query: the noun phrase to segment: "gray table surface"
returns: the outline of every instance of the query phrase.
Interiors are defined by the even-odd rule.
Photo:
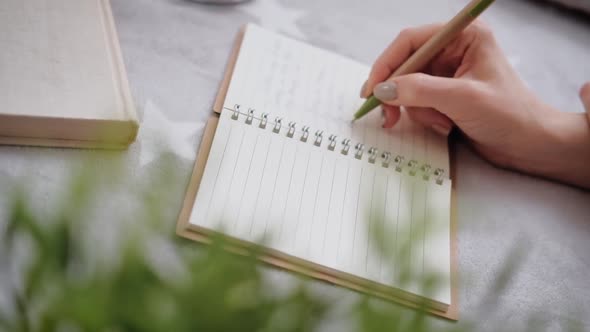
[[[43,211],[52,211],[53,198],[69,175],[69,169],[89,156],[95,156],[105,163],[120,161],[131,176],[124,182],[137,186],[146,185],[145,174],[165,167],[160,147],[170,150],[177,158],[172,167],[186,185],[192,168],[204,125],[209,114],[237,29],[246,22],[254,22],[369,64],[402,28],[447,19],[466,2],[455,0],[420,0],[410,1],[388,0],[359,1],[347,0],[299,1],[257,0],[237,6],[209,6],[181,0],[113,0],[112,4],[131,87],[142,121],[138,141],[124,153],[16,147],[0,147],[0,215],[6,215],[8,194],[16,182],[29,184],[31,202]],[[481,329],[495,330],[495,326],[522,326],[530,314],[544,311],[545,327],[558,331],[561,320],[582,319],[584,329],[590,329],[590,192],[525,175],[498,169],[484,161],[459,142],[456,146],[456,182],[458,206],[460,289],[460,310],[462,321],[477,320]],[[485,15],[511,62],[531,88],[551,104],[565,111],[579,112],[583,110],[577,94],[583,82],[590,79],[590,20],[533,1],[497,1]],[[480,315],[480,306],[513,245],[525,241],[528,254],[519,270],[511,278],[506,293],[499,298],[496,310],[490,314]],[[165,220],[173,227],[184,193],[182,184],[160,201],[166,207]],[[134,194],[133,190],[121,189],[103,200],[109,211],[125,211]],[[335,302],[345,302],[356,297],[355,293],[325,285],[318,285],[318,292],[324,292]],[[325,325],[326,330],[348,330],[347,320],[336,313]],[[291,277],[281,272],[270,272],[279,284]]]

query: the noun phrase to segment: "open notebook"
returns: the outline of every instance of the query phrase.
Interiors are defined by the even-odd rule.
[[[0,144],[96,148],[125,148],[134,141],[138,130],[138,121],[132,100],[110,6],[109,0],[1,0],[0,8]]]
[[[411,305],[424,302],[432,313],[456,320],[456,304],[452,278],[453,273],[451,207],[451,183],[447,140],[412,122],[404,115],[394,129],[382,129],[381,112],[377,110],[351,125],[350,118],[363,101],[358,96],[359,87],[369,74],[369,67],[349,59],[249,24],[240,37],[215,106],[220,118],[214,116],[207,126],[178,226],[178,234],[206,242],[213,231],[220,231],[243,244],[264,240],[268,262],[289,269],[299,270],[321,279]],[[434,273],[440,279],[435,290],[424,290],[421,280]],[[384,230],[387,254],[379,250],[376,235]],[[398,277],[400,269],[408,270],[412,281],[402,284]]]

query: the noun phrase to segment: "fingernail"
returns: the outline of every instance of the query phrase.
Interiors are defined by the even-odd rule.
[[[374,89],[373,88],[373,93],[376,98],[382,101],[391,101],[396,99],[397,97],[397,87],[395,83],[393,82],[384,82],[376,85]]]
[[[367,83],[369,82],[365,81],[362,86],[360,92],[360,97],[363,98],[365,97],[365,92],[367,85]]]
[[[451,130],[451,127],[437,124],[433,124],[431,127],[433,131],[444,137],[447,137],[449,134]]]

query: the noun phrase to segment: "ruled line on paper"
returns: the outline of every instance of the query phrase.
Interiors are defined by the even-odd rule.
[[[269,142],[267,150],[265,157],[264,164],[262,172],[261,183],[257,188],[257,190],[255,202],[254,207],[255,205],[254,211],[249,221],[250,226],[250,230],[249,233],[252,237],[252,232],[254,223],[253,219],[256,213],[256,210],[258,206],[260,196],[260,192],[264,178],[266,174],[266,170],[268,159],[269,153],[273,142]],[[266,233],[266,224],[265,227],[265,232],[263,233]],[[278,168],[277,170],[277,175],[278,173]]]
[[[231,188],[233,184],[235,177],[235,173],[237,166],[237,160],[241,159],[240,158],[240,155],[242,151],[241,147],[242,147],[244,140],[245,134],[246,132],[244,131],[240,140],[240,144],[238,148],[238,154],[236,158],[236,162],[234,162],[234,165],[230,182],[229,188]],[[221,221],[223,221],[227,210],[224,210],[222,213]]]
[[[361,190],[360,190],[362,182],[363,176],[362,177],[364,168],[361,168],[360,179],[358,188],[357,193],[357,199],[355,217],[354,223],[353,230],[352,252],[354,252],[356,248],[356,231],[358,219],[358,212],[359,208],[360,194]]]
[[[335,162],[334,167],[332,173],[332,179],[330,188],[330,192],[328,200],[329,203],[328,210],[329,211],[331,207],[332,195],[333,192],[336,175],[336,164]],[[327,227],[328,225],[328,221],[326,221],[324,231],[323,238],[322,253],[324,256],[325,252],[326,240],[326,235],[328,231]],[[339,235],[341,231],[342,227],[339,227]]]
[[[376,170],[373,175],[373,177],[371,189],[371,197],[369,206],[370,206],[368,225],[368,231],[366,235],[367,239],[367,245],[365,259],[365,271],[368,272],[369,270],[369,255],[370,247],[371,243],[372,229],[374,218],[373,214],[375,210],[373,203],[374,201],[375,181],[377,174]]]
[[[307,162],[305,173],[304,172],[303,186],[301,190],[301,193],[299,201],[298,208],[297,217],[295,221],[295,231],[299,231],[300,222],[301,210],[304,192],[305,192],[305,188],[307,181],[307,177],[309,170],[309,166],[311,159],[311,153],[308,157]],[[292,244],[295,244],[296,238],[296,234],[298,233],[295,233],[292,240]]]
[[[384,233],[388,230],[385,226],[386,221],[387,217],[386,211],[387,207],[388,197],[390,193],[388,189],[389,189],[389,185],[390,177],[388,174],[387,177],[385,188],[385,192],[383,206],[383,217],[381,221],[381,229]],[[382,257],[379,263],[379,274],[380,278],[383,274],[383,257]],[[379,234],[383,236],[382,241],[385,241],[385,235],[381,234]],[[390,257],[386,257],[384,258],[388,258]]]
[[[278,180],[279,174],[281,167],[284,149],[284,141],[281,147],[281,151],[279,159],[279,163],[277,167],[275,178],[273,186],[273,190],[271,196],[271,205],[268,211],[267,215],[265,219],[263,236],[265,237],[267,236],[268,222],[270,217],[270,213],[272,206],[272,202],[274,201],[275,193],[277,185],[276,185]],[[281,223],[281,228],[280,232],[282,232],[282,225]]]
[[[211,207],[211,203],[214,197],[216,191],[219,174],[221,171],[221,165],[223,165],[223,162],[225,157],[228,144],[230,138],[232,133],[233,127],[230,127],[230,130],[225,143],[220,164],[220,167],[217,168],[216,171],[215,179],[213,188],[208,204],[206,205],[207,209],[207,211],[205,217],[205,222],[209,223],[208,222],[208,218]]]
[[[347,166],[346,179],[345,188],[343,197],[343,201],[340,220],[343,220],[344,213],[345,209],[344,208],[348,191],[348,180],[350,168],[350,164],[351,163],[347,162]],[[337,255],[338,259],[339,258],[341,254],[341,241],[342,241],[341,237],[342,233],[342,229],[343,227],[341,225],[339,232]]]
[[[233,224],[233,227],[236,227],[237,219],[238,221],[241,214],[243,197],[248,183],[248,179],[250,178],[250,172],[252,164],[252,162],[254,158],[254,153],[256,150],[256,146],[257,146],[260,135],[258,134],[257,133],[254,145],[252,154],[251,154],[246,178],[239,201],[238,206],[238,213],[232,224]]]
[[[399,224],[401,205],[401,191],[403,179],[404,178],[400,178],[399,184],[398,187],[398,197],[397,212],[396,221],[395,234],[395,238],[396,258],[400,257],[397,251],[398,248],[399,250],[399,238],[398,240],[399,234]],[[393,267],[393,271],[395,272],[397,271],[396,267]]]
[[[280,238],[283,238],[284,224],[285,214],[287,206],[287,201],[283,207],[282,216],[280,220],[280,231],[279,229],[280,234]],[[285,199],[288,199],[288,196],[290,191],[293,178],[295,162],[293,162],[291,168],[289,184],[287,188],[286,195]],[[297,148],[296,146],[295,155],[297,155]]]
[[[306,251],[307,251],[308,255],[310,250],[311,244],[311,237],[313,229],[315,225],[315,218],[318,199],[318,195],[320,191],[320,188],[316,188],[315,193],[315,197],[313,203],[311,221],[311,223],[308,235],[309,242],[308,243]],[[320,175],[320,180],[318,180],[318,186],[321,179],[322,172],[325,158],[322,154],[321,159],[320,172],[319,177]],[[327,221],[324,221],[324,222],[327,227]]]

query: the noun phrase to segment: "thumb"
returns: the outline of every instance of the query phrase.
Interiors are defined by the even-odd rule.
[[[458,106],[468,101],[472,100],[475,90],[471,81],[454,78],[449,78],[433,76],[421,73],[415,73],[396,77],[375,86],[373,92],[374,96],[382,102],[390,105],[411,107],[434,108],[452,118],[454,114],[447,114],[459,108]]]
[[[586,82],[582,87],[580,91],[580,97],[584,106],[589,122],[590,120],[590,82]]]

